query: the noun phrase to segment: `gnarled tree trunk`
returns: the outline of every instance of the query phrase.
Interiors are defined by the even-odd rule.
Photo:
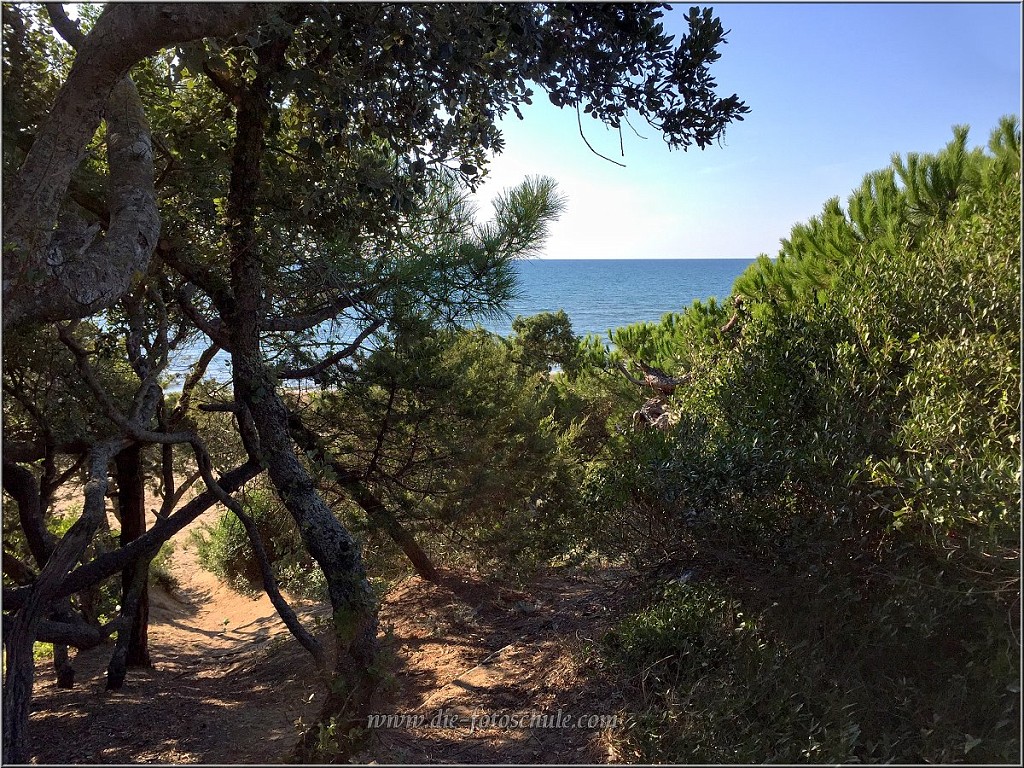
[[[90,479],[85,488],[85,502],[83,514],[54,548],[27,598],[8,625],[5,621],[4,643],[6,652],[6,664],[3,688],[3,750],[5,762],[23,763],[28,761],[28,730],[29,710],[34,682],[34,668],[33,647],[39,626],[57,598],[62,580],[79,559],[98,528],[105,511],[108,463],[116,451],[123,447],[122,441],[113,441],[96,446],[91,453]]]
[[[133,65],[165,47],[209,36],[226,36],[248,29],[266,18],[269,4],[111,4],[103,11],[90,33],[76,43],[76,60],[47,117],[36,132],[35,142],[4,197],[3,328],[7,330],[38,321],[81,318],[112,304],[130,287],[134,274],[145,269],[156,245],[160,222],[155,201],[150,135],[135,88],[127,74]],[[104,116],[108,119],[111,223],[106,236],[92,242],[96,232],[71,218],[57,225],[72,176],[86,155],[86,149]]]
[[[142,445],[137,443],[122,451],[115,457],[116,475],[118,490],[118,503],[121,524],[120,545],[125,546],[143,535],[146,531],[144,480],[142,464]],[[149,613],[148,578],[148,559],[142,559],[124,569],[122,576],[121,605],[127,607],[133,602],[128,598],[133,595],[133,585],[138,583],[131,628],[119,632],[119,643],[123,633],[128,637],[125,655],[126,666],[151,666],[148,645],[148,617]],[[143,572],[140,578],[136,572],[141,568]]]

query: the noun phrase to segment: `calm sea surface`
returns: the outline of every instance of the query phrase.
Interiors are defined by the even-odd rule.
[[[730,295],[733,282],[754,260],[737,259],[625,259],[621,260],[536,260],[521,262],[517,265],[523,298],[509,308],[512,316],[564,309],[572,321],[574,330],[579,335],[594,333],[604,336],[607,330],[642,321],[658,321],[666,312],[679,311],[691,305],[694,300],[715,297],[722,301]],[[501,336],[511,333],[511,320],[496,320],[480,324]]]
[[[480,321],[482,326],[503,336],[511,333],[511,320],[517,315],[529,316],[540,312],[564,309],[569,316],[577,335],[597,334],[605,338],[609,329],[643,321],[658,321],[665,313],[683,310],[695,301],[716,297],[720,302],[730,295],[733,282],[754,260],[728,259],[630,259],[626,260],[532,260],[518,263],[521,299],[509,306],[509,317]],[[199,355],[201,348],[181,350],[169,366],[174,373],[183,374]],[[223,351],[213,361],[207,375],[223,381],[229,377],[229,359]]]

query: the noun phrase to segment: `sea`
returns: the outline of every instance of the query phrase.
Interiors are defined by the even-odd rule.
[[[720,303],[730,295],[733,282],[755,260],[737,259],[694,258],[690,259],[577,259],[520,261],[516,266],[520,283],[521,299],[508,306],[510,318],[498,318],[479,323],[492,332],[505,336],[511,334],[511,318],[564,309],[577,335],[595,334],[607,338],[607,332],[618,327],[644,321],[658,322],[665,313],[682,311],[696,301],[715,297]]]
[[[595,334],[608,341],[608,330],[644,321],[658,322],[665,313],[682,311],[696,301],[715,297],[720,303],[730,295],[733,282],[754,261],[745,259],[693,258],[689,259],[545,259],[521,260],[515,265],[519,280],[519,299],[510,303],[504,316],[478,319],[479,325],[494,333],[504,336],[511,335],[511,321],[517,316],[564,310],[571,320],[574,332],[580,336]],[[176,379],[171,388],[179,387],[184,374],[201,352],[199,347],[183,349],[171,359],[170,372]],[[223,351],[214,360],[208,370],[207,376],[222,381],[229,380],[230,361]]]

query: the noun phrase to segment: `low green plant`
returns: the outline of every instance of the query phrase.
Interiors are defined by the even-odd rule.
[[[279,586],[294,594],[315,599],[323,598],[326,593],[326,582],[321,571],[302,546],[301,537],[290,515],[270,489],[259,487],[246,489],[240,500],[244,510],[254,521]],[[243,593],[252,593],[262,589],[262,574],[247,534],[240,520],[232,512],[223,512],[211,523],[204,524],[191,534],[190,541],[196,548],[198,559],[201,566],[222,578]]]
[[[157,585],[168,591],[173,591],[179,588],[180,584],[179,579],[170,571],[170,562],[176,547],[174,542],[166,541],[161,547],[157,554],[150,563],[149,570],[149,584]]]
[[[636,685],[636,714],[620,737],[627,751],[650,762],[1013,762],[1019,755],[1019,699],[1020,368],[1020,127],[1009,117],[993,133],[988,152],[967,149],[965,128],[937,155],[911,155],[866,178],[844,210],[835,199],[810,223],[796,227],[775,261],[763,258],[734,284],[743,308],[729,334],[705,312],[623,330],[614,336],[622,349],[604,353],[590,345],[587,359],[606,366],[576,377],[577,392],[601,382],[621,402],[609,410],[608,440],[587,465],[584,487],[595,543],[610,554],[627,553],[637,564],[667,567],[697,559],[707,574],[701,584],[670,586],[608,638],[609,659]],[[608,375],[618,356],[646,360],[686,378],[669,402],[677,421],[666,433],[629,427],[623,418],[642,396]]]
[[[1013,762],[1017,751],[1016,729],[1020,717],[1018,648],[1001,599],[971,591],[969,585],[896,548],[870,569],[867,579],[862,571],[820,562],[800,573],[779,568],[772,583],[737,588],[737,582],[713,580],[683,585],[674,582],[653,598],[648,608],[626,619],[603,640],[607,661],[629,685],[623,726],[614,736],[619,749],[645,763],[882,762]]]
[[[53,659],[53,644],[46,642],[36,642],[33,646],[33,658],[37,661]]]

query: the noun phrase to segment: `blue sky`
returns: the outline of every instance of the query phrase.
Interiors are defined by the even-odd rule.
[[[707,257],[752,258],[763,252],[773,256],[793,225],[819,212],[828,197],[846,198],[867,172],[887,166],[893,153],[937,151],[949,141],[953,124],[970,124],[972,144],[984,145],[1001,115],[1021,113],[1021,23],[1018,3],[905,3],[901,4],[727,3],[712,6],[730,35],[713,70],[723,96],[736,92],[752,112],[728,129],[722,147],[670,152],[657,133],[638,120],[632,121],[646,141],[624,129],[625,159],[619,156],[619,135],[584,115],[583,129],[595,149],[628,165],[621,169],[591,153],[580,138],[574,111],[556,109],[540,94],[522,122],[512,116],[503,122],[507,149],[491,165],[491,178],[479,191],[482,214],[496,191],[531,175],[553,176],[568,199],[568,209],[552,228],[544,258],[664,258]],[[666,30],[678,37],[684,29],[685,3],[665,15]]]

